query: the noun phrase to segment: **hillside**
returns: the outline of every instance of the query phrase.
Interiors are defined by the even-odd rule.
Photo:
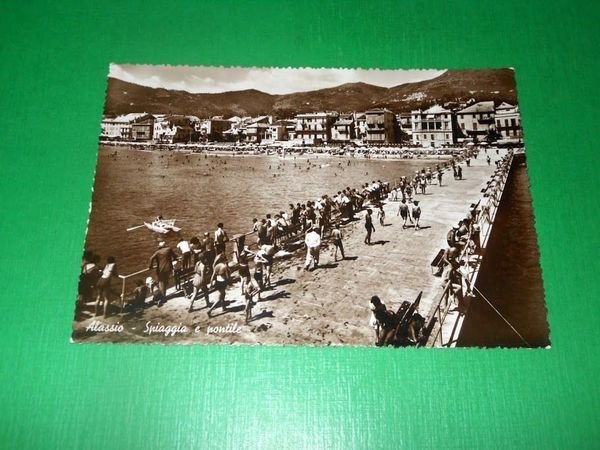
[[[105,109],[105,114],[112,115],[139,112],[195,115],[199,117],[226,116],[252,116],[272,114],[280,118],[290,117],[297,113],[330,110],[342,112],[361,111],[376,107],[384,107],[398,113],[450,102],[493,100],[498,103],[504,101],[513,104],[517,102],[514,73],[511,69],[491,69],[487,70],[449,70],[434,79],[387,88],[363,83],[350,83],[331,88],[280,95],[271,95],[254,89],[214,94],[193,94],[189,92],[145,87],[109,77]]]

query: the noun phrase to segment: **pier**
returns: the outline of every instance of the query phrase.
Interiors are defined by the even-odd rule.
[[[219,307],[209,319],[202,299],[198,299],[192,312],[188,313],[189,300],[173,287],[168,293],[168,301],[160,307],[149,306],[140,311],[114,315],[102,320],[106,324],[128,323],[119,338],[100,333],[77,333],[86,341],[121,340],[129,342],[148,342],[144,324],[186,325],[190,331],[176,336],[152,336],[151,342],[285,345],[375,345],[375,330],[369,323],[371,315],[369,299],[378,295],[389,310],[396,311],[403,301],[412,302],[422,290],[418,311],[426,320],[428,339],[420,345],[439,347],[455,346],[468,306],[468,299],[460,302],[451,294],[452,290],[445,277],[433,275],[431,264],[440,251],[447,248],[446,237],[448,230],[466,216],[472,204],[478,204],[482,251],[480,255],[462,254],[461,258],[465,260],[465,280],[474,285],[500,200],[508,171],[497,169],[496,164],[507,152],[488,149],[492,164],[487,164],[485,150],[480,151],[478,158],[471,158],[470,168],[462,161],[462,180],[454,179],[451,168],[445,169],[441,187],[434,178],[424,194],[413,195],[414,199],[419,200],[422,211],[419,231],[411,226],[403,230],[401,217],[397,215],[399,201],[384,201],[385,225],[380,226],[374,209],[375,231],[372,236],[372,245],[365,245],[364,210],[356,214],[356,220],[342,226],[346,259],[333,261],[333,245],[328,240],[328,233],[323,238],[319,268],[313,271],[304,270],[304,250],[300,249],[275,260],[272,278],[273,287],[261,294],[261,299],[253,309],[253,320],[247,325],[242,324],[244,304],[238,279],[227,288],[228,311],[222,313]],[[208,329],[226,329],[236,324],[236,333],[207,333]],[[84,329],[96,319],[90,318],[78,322],[76,329]],[[434,161],[423,160],[423,167],[435,165]],[[216,293],[211,293],[211,301],[216,301]]]

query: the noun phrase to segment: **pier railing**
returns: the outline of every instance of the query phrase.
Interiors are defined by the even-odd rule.
[[[480,228],[480,248],[478,253],[471,234],[469,234],[466,244],[458,259],[463,262],[465,270],[462,274],[461,284],[456,289],[463,297],[466,287],[467,293],[471,291],[478,275],[483,255],[483,251],[487,246],[505,187],[513,162],[513,154],[507,162],[496,170],[486,188],[484,188],[481,209],[476,221]],[[429,315],[426,321],[427,328],[431,330],[426,346],[431,347],[447,347],[455,344],[456,334],[459,329],[459,320],[455,320],[452,329],[447,337],[444,334],[444,325],[456,298],[454,291],[454,286],[451,279],[449,279]]]

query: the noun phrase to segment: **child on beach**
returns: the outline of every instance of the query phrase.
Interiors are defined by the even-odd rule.
[[[244,277],[243,282],[244,287],[243,290],[245,301],[245,324],[248,324],[252,317],[252,308],[255,303],[253,299],[258,293],[258,300],[260,300],[260,288],[257,282],[251,278],[249,273]]]
[[[382,227],[384,226],[385,212],[383,208],[383,205],[380,204],[379,206],[378,215],[379,222]]]
[[[415,229],[418,230],[420,229],[419,222],[420,217],[421,213],[421,209],[419,205],[419,201],[418,200],[414,200],[412,210],[412,216],[415,222]]]

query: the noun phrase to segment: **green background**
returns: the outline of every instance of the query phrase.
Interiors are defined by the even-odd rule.
[[[599,217],[597,194],[598,160],[598,8],[590,1],[469,1],[327,2],[323,1],[183,2],[113,0],[98,2],[3,1],[0,7],[1,190],[2,200],[0,275],[2,290],[0,328],[0,448],[309,448],[599,448],[598,335],[598,240],[595,222]],[[333,348],[172,347],[129,345],[75,345],[69,343],[78,273],[94,171],[109,62],[239,66],[403,68],[465,68],[512,67],[516,69],[553,346],[552,350],[413,350]]]

